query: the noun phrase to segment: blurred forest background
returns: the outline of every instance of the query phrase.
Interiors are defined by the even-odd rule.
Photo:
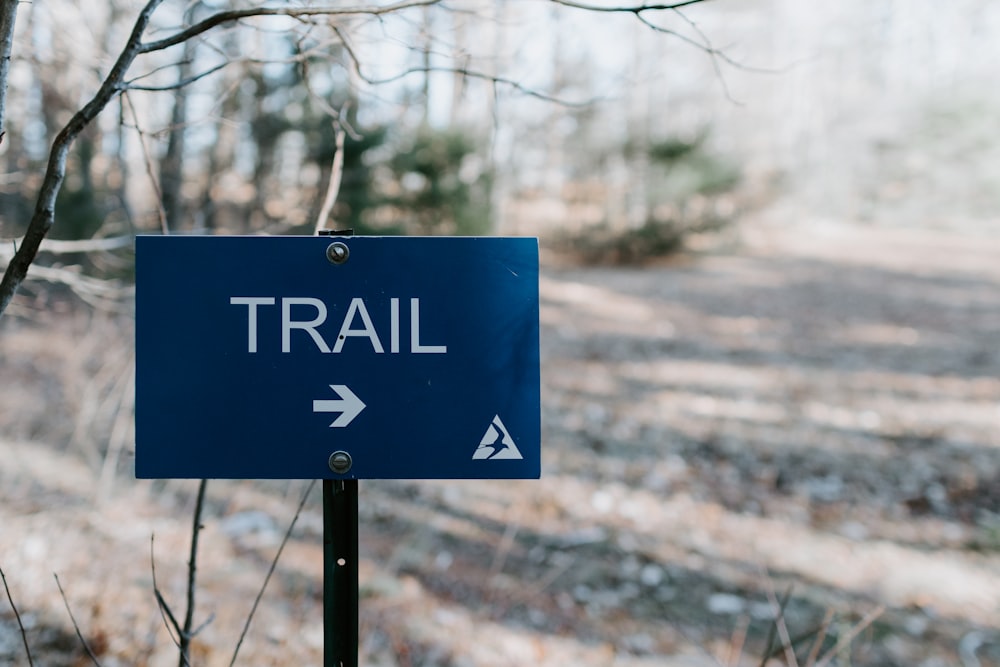
[[[169,229],[176,232],[302,233],[314,225],[328,185],[339,126],[346,130],[341,191],[332,215],[335,225],[369,233],[548,233],[596,224],[622,231],[652,224],[689,226],[722,222],[765,207],[789,220],[820,217],[912,224],[946,224],[957,219],[990,219],[996,209],[997,147],[991,139],[998,12],[985,2],[840,2],[820,6],[788,0],[716,2],[654,17],[665,35],[629,15],[599,14],[546,3],[481,0],[328,24],[287,18],[253,19],[141,58],[129,75],[129,88],[77,142],[58,206],[53,239],[79,239]],[[94,90],[129,29],[136,8],[125,2],[67,2],[27,3],[20,12],[10,80],[10,115],[4,143],[0,235],[13,239],[24,231],[52,136]],[[218,10],[219,2],[170,3],[157,12],[152,37]]]
[[[123,91],[73,144],[51,234],[0,325],[0,561],[44,665],[78,665],[85,659],[50,576],[59,571],[84,632],[104,665],[176,664],[176,653],[152,595],[149,537],[155,532],[160,587],[180,609],[194,488],[189,482],[144,483],[133,480],[133,236],[141,233],[311,234],[318,223],[363,234],[502,234],[539,236],[542,242],[543,482],[501,484],[372,482],[362,485],[362,663],[374,665],[794,665],[778,644],[775,609],[785,610],[799,664],[863,665],[1000,666],[1000,354],[1000,142],[995,137],[1000,108],[1000,5],[988,0],[714,0],[671,11],[605,13],[542,0],[464,0],[373,16],[245,19],[136,60]],[[99,86],[127,37],[141,4],[125,0],[35,0],[19,6],[0,159],[0,266],[12,257],[32,214],[52,139]],[[224,665],[304,484],[212,482],[203,540],[199,618],[214,617],[195,645],[195,664]],[[322,646],[320,513],[315,493],[302,515],[239,665],[318,664]],[[221,10],[256,2],[166,1],[155,14],[147,39],[160,39]],[[26,665],[15,615],[0,596],[0,665]],[[323,202],[339,179],[336,202],[328,213]]]

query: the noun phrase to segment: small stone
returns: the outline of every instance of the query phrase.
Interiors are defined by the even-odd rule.
[[[746,608],[746,601],[742,598],[733,594],[721,593],[717,593],[710,596],[707,601],[706,606],[710,613],[722,615],[733,615],[743,613]]]
[[[641,583],[649,587],[655,587],[662,583],[665,575],[663,569],[657,565],[653,564],[646,564],[640,571],[639,576]]]

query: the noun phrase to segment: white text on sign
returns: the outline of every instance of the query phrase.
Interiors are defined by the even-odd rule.
[[[282,297],[280,302],[281,353],[290,353],[292,346],[292,331],[299,330],[305,332],[320,352],[327,353],[340,353],[348,337],[366,338],[375,353],[385,353],[385,349],[364,300],[358,297],[352,298],[342,320],[335,342],[331,348],[318,329],[327,321],[328,309],[322,300],[311,297]],[[279,305],[276,297],[230,297],[230,305],[247,306],[247,352],[256,353],[258,349],[258,323],[262,316],[257,312],[260,307]],[[447,346],[422,344],[420,338],[420,298],[410,298],[410,321],[409,352],[416,354],[447,354]],[[400,298],[389,298],[389,353],[401,353]]]

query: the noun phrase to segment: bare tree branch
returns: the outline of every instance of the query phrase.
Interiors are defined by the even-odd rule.
[[[630,13],[638,15],[646,11],[653,11],[674,10],[708,1],[709,0],[683,0],[672,3],[649,4],[614,6],[603,6],[577,2],[570,0],[550,0],[552,3],[572,8],[595,12],[616,13]]]
[[[530,97],[567,107],[578,108],[586,107],[601,101],[602,97],[597,97],[579,101],[563,99],[532,88],[510,78],[465,68],[457,67],[430,66],[409,68],[389,77],[379,79],[367,78],[358,73],[365,82],[374,85],[382,85],[402,79],[413,74],[438,72],[462,75],[471,79],[476,79],[506,86]]]
[[[181,630],[180,626],[163,596],[157,584],[155,560],[154,548],[155,542],[155,535],[151,535],[150,556],[151,573],[154,593],[160,613],[168,632],[168,634],[175,645],[180,648],[179,640],[175,636],[175,631],[179,637]],[[174,632],[170,632],[172,627]]]
[[[137,131],[144,160],[146,171],[153,189],[156,195],[158,219],[161,231],[165,236],[170,231],[167,225],[167,217],[163,202],[162,192],[154,170],[152,159],[147,148],[145,140],[145,132],[140,128],[139,123],[138,115],[127,92],[122,92],[122,98],[133,116],[133,127]]]
[[[879,605],[874,609],[867,613],[863,618],[844,635],[837,642],[815,665],[815,667],[826,667],[832,659],[842,652],[846,647],[850,645],[857,636],[859,634],[885,612],[885,605]]]
[[[267,16],[283,16],[297,18],[316,16],[382,16],[410,8],[439,4],[442,0],[402,0],[402,1],[383,6],[339,7],[285,8],[263,7],[219,12],[169,37],[142,45],[140,53],[148,53],[165,49],[174,46],[203,33],[215,27],[249,18]]]
[[[327,191],[316,221],[315,230],[316,234],[327,227],[327,221],[334,205],[339,192],[343,172],[344,152],[344,147],[346,136],[346,130],[335,120],[335,153],[333,157]]]
[[[289,526],[270,565],[268,572],[254,601],[237,643],[229,667],[235,666],[239,651],[246,636],[260,601],[275,570],[282,553],[301,514],[305,504],[316,483],[314,478],[310,483],[305,491]]]
[[[88,643],[83,636],[78,624],[74,616],[63,588],[56,573],[54,577],[61,596],[77,636],[89,657],[97,667],[102,667],[100,662],[91,649]]]
[[[66,285],[82,299],[98,307],[112,309],[115,303],[134,293],[134,287],[123,284],[119,281],[96,278],[82,274],[79,266],[42,266],[34,265],[32,269],[31,278]],[[133,241],[132,237],[116,237],[105,239],[94,239],[86,241],[46,241],[40,252],[57,254],[109,250],[131,246]],[[9,249],[5,241],[0,241],[0,260],[9,260],[16,255],[16,244]]]
[[[24,626],[18,610],[15,604],[5,576],[1,567],[0,570],[0,581],[1,579],[5,590],[7,598],[15,616],[16,622],[20,631],[28,662],[30,666],[34,665]]]
[[[827,609],[820,627],[819,631],[807,656],[805,665],[814,666],[818,657],[820,651],[828,633],[834,617],[833,609]]]
[[[0,316],[5,311],[18,288],[23,282],[37,254],[40,245],[54,223],[56,198],[65,177],[69,151],[74,141],[116,95],[126,90],[125,77],[128,70],[139,55],[168,48],[197,36],[217,26],[256,16],[288,16],[292,17],[325,16],[381,16],[409,8],[439,4],[441,0],[405,0],[382,6],[305,8],[259,8],[220,12],[165,39],[144,43],[142,38],[156,9],[162,4],[163,0],[148,0],[138,15],[126,43],[113,66],[92,99],[72,116],[69,122],[57,135],[52,145],[46,170],[36,202],[35,209],[19,248],[8,265],[0,282]],[[5,14],[12,19],[10,6],[17,4],[12,0],[0,0],[0,30],[13,28],[13,21],[7,26],[2,22]],[[0,56],[3,48],[3,34],[0,32]]]
[[[83,253],[115,250],[130,247],[134,244],[134,237],[129,235],[85,240],[57,240],[47,239],[39,249],[39,252],[56,254]],[[13,239],[0,239],[0,257],[9,257],[13,255],[13,251],[4,250]]]
[[[689,38],[676,32],[654,24],[641,15],[637,15],[638,20],[655,31],[669,35],[704,51],[709,57],[713,69],[727,99],[733,103],[740,104],[731,94],[730,90],[718,61],[722,60],[735,67],[743,68],[722,51],[715,48],[709,39],[695,22],[678,9],[674,9],[674,13],[690,26],[700,38],[701,42]]]
[[[207,479],[200,480],[192,521],[192,537],[188,565],[187,606],[184,623],[180,631],[180,649],[179,667],[185,667],[189,664],[190,646],[194,633],[192,632],[195,607],[197,556],[199,536],[202,526],[201,522],[207,483]]]
[[[207,70],[170,84],[155,86],[138,85],[131,82],[125,82],[124,88],[131,91],[164,92],[176,90],[185,87],[211,75],[238,61],[228,60]]]
[[[799,667],[785,619],[785,614],[791,595],[791,588],[789,588],[779,601],[776,595],[771,580],[765,573],[767,586],[766,593],[774,615],[772,622],[778,633],[781,642],[780,646],[785,655],[786,664],[790,667]],[[762,666],[769,659],[771,654],[765,654]]]
[[[585,107],[596,103],[601,98],[594,98],[582,101],[565,100],[531,88],[513,79],[497,75],[464,68],[452,67],[426,66],[409,68],[385,78],[374,78],[367,75],[362,71],[359,58],[344,34],[335,26],[331,26],[333,30],[341,39],[343,47],[351,62],[356,75],[367,84],[377,86],[397,81],[414,74],[439,72],[455,74],[460,74],[468,78],[483,80],[496,85],[500,83],[531,97],[568,107],[579,108]]]
[[[133,288],[116,281],[96,278],[81,274],[78,266],[66,267],[37,266],[32,269],[32,277],[49,282],[63,284],[69,287],[81,297],[94,297],[110,299],[119,298],[132,293]]]
[[[8,266],[0,283],[0,316],[4,312],[18,287],[23,282],[43,240],[53,225],[55,213],[55,200],[65,176],[69,149],[77,137],[119,91],[128,69],[140,52],[142,34],[148,26],[153,12],[164,0],[149,0],[139,14],[124,48],[95,95],[84,107],[77,111],[56,137],[53,143],[33,214],[21,244]]]
[[[737,69],[771,74],[775,71],[746,65],[735,60],[723,50],[716,47],[696,23],[680,10],[685,7],[709,1],[707,0],[688,0],[672,3],[611,6],[599,6],[567,0],[549,0],[554,4],[592,12],[633,14],[641,23],[657,33],[667,35],[702,51],[709,56],[714,71],[728,100],[736,104],[741,104],[731,93],[719,63],[723,62]],[[644,12],[657,12],[668,11],[675,14],[695,32],[698,40],[653,22],[650,18],[643,16]]]

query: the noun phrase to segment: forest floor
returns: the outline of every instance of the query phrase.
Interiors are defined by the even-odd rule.
[[[888,229],[836,224],[786,226],[755,224],[729,245],[642,268],[582,268],[546,257],[542,280],[543,479],[512,482],[362,482],[360,492],[361,664],[372,666],[758,666],[780,598],[800,664],[808,663],[818,627],[828,628],[820,655],[840,644],[830,665],[998,667],[1000,654],[1000,240],[967,231]],[[126,440],[131,354],[129,316],[94,313],[79,307],[37,309],[25,299],[0,325],[0,561],[38,666],[91,665],[74,633],[67,606],[102,665],[175,665],[178,657],[153,595],[152,552],[158,588],[176,616],[182,614],[195,482],[135,482],[131,476]],[[197,625],[210,621],[196,638],[193,665],[228,665],[257,591],[308,482],[211,482],[198,562]],[[319,665],[322,661],[322,523],[319,488],[313,488],[247,635],[237,665]],[[0,665],[28,665],[13,609],[0,596]],[[103,418],[110,436],[90,433]],[[120,460],[116,477],[103,462]]]

